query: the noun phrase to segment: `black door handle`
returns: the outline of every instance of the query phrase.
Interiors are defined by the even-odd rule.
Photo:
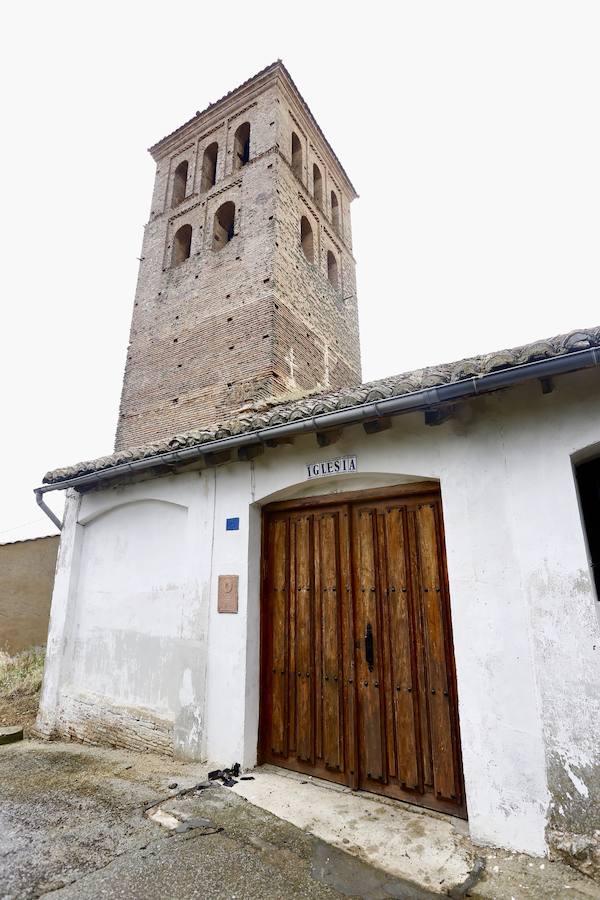
[[[369,622],[366,627],[365,638],[365,656],[369,671],[372,671],[374,667],[374,650],[372,626]]]

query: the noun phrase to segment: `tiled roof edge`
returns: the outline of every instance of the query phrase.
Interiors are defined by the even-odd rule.
[[[514,348],[494,352],[441,365],[428,367],[332,392],[309,395],[302,399],[291,402],[276,403],[264,409],[257,408],[230,422],[192,430],[139,447],[116,452],[110,455],[48,472],[43,479],[44,484],[55,484],[74,478],[176,450],[213,442],[230,436],[246,434],[266,428],[312,418],[316,416],[364,405],[372,402],[410,394],[419,391],[522,366],[529,363],[565,356],[584,350],[600,347],[600,326],[589,329],[581,329]]]

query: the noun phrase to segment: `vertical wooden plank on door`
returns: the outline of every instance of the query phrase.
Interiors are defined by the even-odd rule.
[[[415,705],[417,701],[416,680],[414,671],[415,635],[412,611],[412,587],[409,575],[409,550],[406,537],[406,508],[394,507],[387,510],[386,519],[387,545],[387,565],[390,642],[392,647],[392,693],[395,717],[395,740],[398,762],[398,778],[401,785],[411,789],[424,790],[418,762],[419,752]]]
[[[379,600],[378,636],[380,686],[383,690],[382,699],[382,714],[384,730],[384,754],[386,761],[385,771],[389,778],[395,778],[397,773],[392,684],[392,660],[393,650],[390,640],[390,609],[387,565],[388,551],[393,554],[393,549],[387,546],[386,515],[385,506],[376,506],[374,522],[376,528],[377,562],[377,596]]]
[[[419,565],[417,518],[416,508],[408,507],[406,515],[406,523],[407,527],[410,594],[413,600],[413,605],[415,632],[415,647],[416,669],[413,673],[415,680],[412,693],[416,695],[415,713],[418,737],[417,744],[420,748],[419,761],[423,791],[433,791],[434,779],[431,746],[428,675],[426,663],[425,634],[422,582]]]
[[[288,682],[289,686],[288,697],[289,702],[288,713],[288,755],[293,756],[296,751],[296,730],[297,686],[297,654],[296,650],[297,630],[297,622],[296,605],[297,601],[296,578],[296,524],[294,518],[290,516],[288,520],[289,537],[288,541],[289,559],[287,567],[288,573],[288,598],[289,608],[288,617],[289,621],[288,636]]]
[[[338,526],[339,512],[321,514],[319,526],[319,540],[322,646],[323,748],[324,763],[327,768],[339,771],[343,770],[343,759],[342,668],[341,625],[338,555],[339,530]]]
[[[361,780],[383,780],[385,772],[383,750],[379,673],[381,647],[377,611],[377,571],[375,541],[375,512],[370,508],[354,508],[355,555],[354,560],[356,592],[355,622],[356,626],[356,650],[359,746],[361,750]],[[370,635],[374,654],[372,665],[368,664],[366,657],[367,635]]]
[[[358,773],[357,722],[355,642],[354,602],[351,543],[350,507],[344,506],[340,512],[339,527],[339,549],[340,583],[342,614],[342,665],[344,724],[343,737],[345,753],[345,768],[348,784],[354,789],[358,787]]]
[[[314,670],[313,690],[314,716],[315,758],[321,761],[323,757],[323,697],[322,644],[323,640],[322,625],[322,617],[321,586],[322,582],[320,537],[321,515],[315,513],[312,517],[313,528],[312,539],[313,567],[313,594],[312,631],[314,644],[312,655]]]
[[[296,637],[297,659],[297,679],[296,742],[297,757],[302,761],[314,764],[314,675],[313,652],[314,648],[313,629],[313,564],[312,541],[312,516],[304,514],[296,518],[296,607],[297,629]]]
[[[287,757],[287,732],[288,712],[286,699],[287,695],[287,674],[288,670],[287,637],[288,632],[287,611],[288,572],[287,568],[288,556],[288,529],[286,520],[277,518],[271,522],[269,532],[269,555],[271,567],[271,575],[269,580],[270,596],[270,606],[272,618],[271,699],[271,752]]]
[[[419,559],[425,631],[424,639],[428,676],[430,721],[435,795],[445,799],[460,799],[460,788],[455,763],[449,683],[446,661],[446,647],[449,637],[446,633],[443,608],[442,579],[438,547],[438,534],[434,503],[420,504],[416,512]]]

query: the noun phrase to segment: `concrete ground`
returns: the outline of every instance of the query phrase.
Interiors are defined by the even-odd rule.
[[[486,857],[487,870],[469,896],[502,900],[600,898],[600,887],[562,864],[475,850],[458,823],[364,795],[353,795],[307,779],[294,779],[279,770],[256,770],[254,780],[241,782],[233,789],[220,786],[188,791],[207,777],[204,766],[179,763],[155,756],[70,744],[30,740],[0,747],[0,898],[35,898],[51,892],[58,900],[94,898],[221,898],[229,900],[357,897],[372,900],[394,897],[415,900],[444,896],[465,896],[466,886],[455,888],[477,853]]]
[[[428,889],[442,892],[465,881],[480,855],[468,840],[468,826],[466,821],[363,792],[356,792],[342,786],[270,766],[265,766],[253,771],[254,781],[240,781],[232,790],[255,804],[331,844],[399,877],[415,882]]]
[[[556,900],[566,898],[600,898],[600,885],[562,863],[476,846],[469,839],[468,823],[463,820],[363,792],[354,792],[344,787],[270,766],[265,766],[253,771],[254,781],[240,781],[232,790],[264,809],[341,849],[396,877],[410,881],[438,895],[446,894],[500,900]],[[469,873],[482,861],[485,865],[482,875],[462,894],[455,886],[468,884]]]

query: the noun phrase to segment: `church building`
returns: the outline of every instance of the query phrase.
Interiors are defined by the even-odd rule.
[[[468,820],[471,838],[479,843],[541,855],[581,840],[591,853],[600,852],[600,337],[600,328],[580,330],[516,348],[362,383],[351,218],[356,190],[283,64],[277,61],[151,147],[157,175],[142,249],[114,453],[48,473],[35,495],[43,509],[47,491],[66,490],[38,731],[49,737],[68,738],[251,768],[265,762]]]

